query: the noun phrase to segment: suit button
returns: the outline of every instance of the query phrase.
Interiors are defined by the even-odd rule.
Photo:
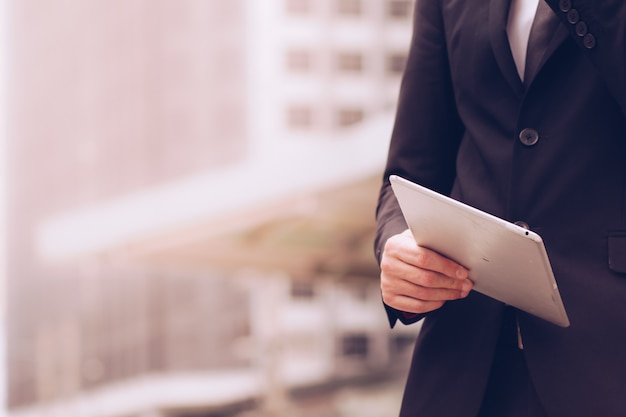
[[[571,24],[575,24],[579,22],[580,18],[578,11],[575,9],[570,9],[567,13],[567,18],[569,23]]]
[[[519,139],[521,143],[527,146],[531,146],[535,145],[538,141],[539,139],[539,135],[537,131],[531,128],[526,128],[521,131],[519,135]]]
[[[520,221],[516,221],[514,224],[517,226],[527,230],[530,230],[529,226],[526,222]]]
[[[569,11],[571,8],[571,0],[560,0],[559,5],[560,10],[565,13]]]
[[[575,29],[576,33],[579,37],[583,37],[584,36],[588,33],[588,29],[587,25],[584,21],[580,21],[576,24]]]
[[[583,38],[583,42],[584,46],[588,49],[593,49],[596,45],[596,41],[595,36],[590,33],[587,33]]]

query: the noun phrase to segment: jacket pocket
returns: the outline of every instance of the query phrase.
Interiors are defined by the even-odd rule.
[[[609,232],[608,239],[608,263],[611,270],[618,273],[626,274],[626,231],[616,231],[612,232]]]

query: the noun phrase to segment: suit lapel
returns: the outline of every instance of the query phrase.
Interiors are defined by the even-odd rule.
[[[502,73],[509,83],[515,92],[522,96],[524,88],[521,80],[518,75],[506,32],[506,27],[511,0],[490,0],[489,23],[490,38],[494,55]]]
[[[517,72],[507,35],[506,28],[511,0],[490,0],[489,23],[489,27],[491,43],[495,58],[499,66],[502,73],[515,92],[519,95],[523,95],[525,87]],[[554,34],[551,39],[544,55],[535,74],[539,72],[542,66],[558,47],[568,36],[567,30],[556,20],[555,25]],[[528,84],[533,80],[527,80]]]
[[[564,41],[568,38],[569,34],[567,30],[564,26],[558,19],[555,15],[551,23],[552,25],[553,34],[549,41],[544,54],[540,61],[538,66],[533,74],[531,74],[532,78],[524,81],[526,85],[529,87],[533,80],[539,72],[548,59]]]

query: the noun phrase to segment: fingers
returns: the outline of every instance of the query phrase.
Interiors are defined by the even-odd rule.
[[[415,313],[423,313],[440,308],[446,301],[467,297],[472,287],[472,283],[468,278],[468,273],[467,269],[453,261],[431,250],[417,246],[410,232],[406,231],[389,239],[385,247],[381,261],[381,287],[384,303],[398,310]]]
[[[385,252],[389,252],[389,255],[394,256],[405,263],[425,270],[437,272],[447,277],[461,279],[467,278],[468,274],[468,270],[455,262],[431,250],[417,246],[409,230],[407,230],[401,234],[393,237],[389,239],[385,247]]]

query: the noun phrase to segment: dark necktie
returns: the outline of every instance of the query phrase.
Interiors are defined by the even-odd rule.
[[[547,48],[548,43],[559,21],[544,0],[539,0],[539,2],[535,17],[531,27],[528,44],[527,51],[524,74],[524,80],[525,86],[529,84],[535,76]]]

